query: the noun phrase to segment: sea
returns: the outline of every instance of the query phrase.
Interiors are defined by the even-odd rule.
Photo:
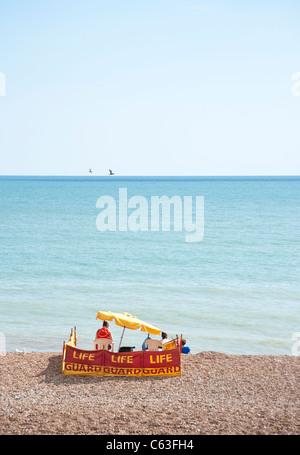
[[[300,355],[300,176],[183,177],[101,176],[0,176],[0,338],[3,351],[35,351],[60,352],[72,329],[76,327],[78,349],[94,349],[94,335],[103,322],[96,318],[98,311],[126,312],[166,332],[169,339],[182,335],[193,353],[212,351],[230,354]],[[122,345],[135,347],[139,351],[147,334],[139,330],[125,329]],[[161,217],[154,231],[151,224],[152,197],[163,197],[168,204],[153,215]],[[111,321],[110,326],[116,346],[121,339],[123,329]],[[192,205],[190,224],[186,224],[185,204],[188,198]],[[191,225],[201,233],[191,241],[187,241],[187,234],[191,234]],[[120,211],[120,189],[126,196],[127,206],[122,206],[122,221]],[[181,203],[182,212],[174,210],[173,196]],[[171,221],[163,226],[163,216]]]

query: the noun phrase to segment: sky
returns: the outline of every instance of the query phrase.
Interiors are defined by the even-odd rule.
[[[109,167],[118,175],[160,176],[165,175],[300,175],[300,82],[300,26],[300,0],[222,0],[83,0],[0,0],[0,86],[0,175],[87,175],[90,167],[97,176],[107,175]]]

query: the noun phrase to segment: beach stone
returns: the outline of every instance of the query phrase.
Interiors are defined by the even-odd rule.
[[[109,378],[64,376],[61,371],[62,353],[28,352],[23,356],[9,351],[6,356],[0,357],[0,435],[15,434],[68,434],[160,435],[201,434],[278,434],[295,435],[300,433],[299,415],[300,403],[300,390],[299,386],[300,356],[272,356],[230,355],[213,352],[203,352],[182,357],[182,377]]]

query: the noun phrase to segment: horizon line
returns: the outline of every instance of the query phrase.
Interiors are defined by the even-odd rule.
[[[118,175],[100,174],[92,174],[94,175],[86,174],[0,174],[0,177],[90,177],[88,178],[97,177],[109,177],[110,179],[121,177],[177,177],[175,178],[182,177],[300,177],[300,174],[203,174],[199,175],[195,174],[191,175],[191,174],[182,175],[176,174],[166,174],[160,175],[150,174],[146,175],[142,174],[122,174]]]

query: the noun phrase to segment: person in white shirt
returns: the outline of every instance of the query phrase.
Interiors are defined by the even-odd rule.
[[[167,333],[163,332],[161,332],[162,338],[161,343],[164,344],[168,342],[169,341],[167,337]]]

